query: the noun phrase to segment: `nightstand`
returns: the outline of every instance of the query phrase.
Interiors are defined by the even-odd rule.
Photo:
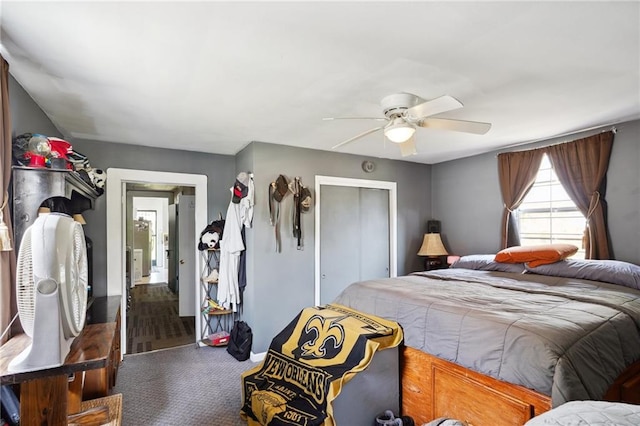
[[[442,269],[448,269],[449,265],[446,260],[447,260],[447,256],[440,256],[436,257],[429,257],[425,258],[424,267],[425,271],[435,270]]]
[[[418,256],[425,256],[425,265],[424,267],[426,271],[447,268],[446,258],[448,254],[441,240],[440,234],[436,233],[429,233],[424,234],[422,246],[418,252]]]

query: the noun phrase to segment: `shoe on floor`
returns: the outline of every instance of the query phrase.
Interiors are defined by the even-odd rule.
[[[401,418],[396,418],[391,410],[386,410],[384,413],[376,417],[376,426],[403,426],[403,422]]]

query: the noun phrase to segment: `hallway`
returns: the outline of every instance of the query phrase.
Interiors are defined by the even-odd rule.
[[[139,280],[135,282],[135,285],[144,284],[149,284],[168,283],[168,269],[162,268],[158,268],[154,266],[151,273],[147,276],[144,276]]]
[[[169,290],[167,283],[167,269],[155,270],[147,277],[143,277],[130,291],[131,300],[130,307],[127,313],[127,354],[146,352],[195,343],[195,317],[178,317],[178,296]]]

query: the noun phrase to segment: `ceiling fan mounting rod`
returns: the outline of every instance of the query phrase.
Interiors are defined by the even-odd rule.
[[[398,116],[404,116],[405,112],[410,108],[423,102],[424,100],[415,95],[408,93],[398,93],[387,96],[381,100],[384,115],[391,120]]]

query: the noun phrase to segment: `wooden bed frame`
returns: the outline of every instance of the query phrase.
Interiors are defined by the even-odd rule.
[[[401,356],[401,395],[402,413],[412,417],[417,425],[442,417],[448,417],[465,421],[474,426],[507,426],[522,425],[531,418],[551,409],[551,398],[527,388],[495,379],[415,349],[404,346],[400,349]],[[619,401],[640,404],[640,360],[624,371],[608,391],[604,399],[610,401]]]

